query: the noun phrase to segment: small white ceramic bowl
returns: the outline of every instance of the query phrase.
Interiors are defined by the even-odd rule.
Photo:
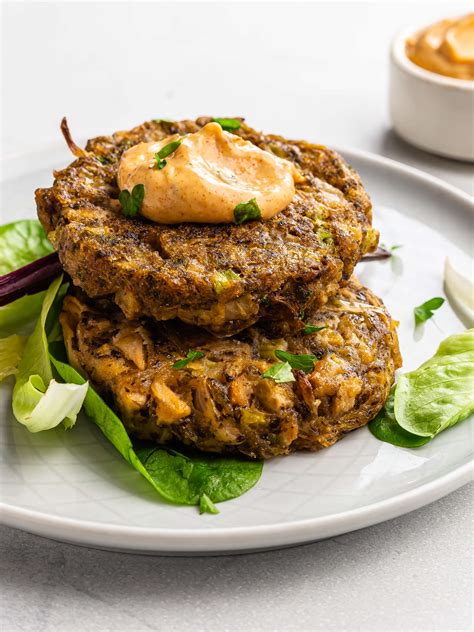
[[[430,72],[416,65],[407,57],[405,49],[407,38],[413,35],[418,29],[414,27],[401,33],[394,39],[391,50],[390,71],[390,113],[394,129],[403,139],[415,146],[433,153],[461,160],[474,161],[474,81],[456,79]]]

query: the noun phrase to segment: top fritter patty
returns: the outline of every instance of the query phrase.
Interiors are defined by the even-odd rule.
[[[262,317],[297,323],[299,314],[308,309],[322,305],[350,276],[355,265],[364,254],[376,246],[378,235],[371,227],[371,204],[358,175],[338,154],[325,147],[257,132],[243,123],[236,134],[260,147],[293,162],[306,179],[297,185],[295,198],[286,209],[268,221],[254,221],[239,225],[182,224],[173,226],[155,224],[140,217],[125,218],[120,211],[116,178],[119,160],[125,150],[140,142],[156,141],[175,133],[184,134],[196,131],[211,119],[203,117],[193,121],[170,122],[150,121],[131,130],[89,140],[85,152],[67,168],[56,173],[53,187],[36,191],[38,215],[68,274],[91,297],[112,297],[128,318],[147,316],[160,320],[175,318],[204,327],[218,335],[230,335],[249,326]]]

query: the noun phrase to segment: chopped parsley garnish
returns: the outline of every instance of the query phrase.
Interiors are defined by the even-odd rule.
[[[160,151],[155,154],[155,158],[157,163],[157,168],[160,170],[166,166],[167,161],[164,159],[176,151],[181,144],[182,140],[177,140],[169,143],[163,147]]]
[[[308,324],[307,323],[303,329],[302,328],[302,333],[306,335],[318,332],[327,328],[327,326],[317,326]]]
[[[133,187],[131,192],[125,189],[119,192],[119,201],[122,207],[122,212],[125,217],[134,217],[140,209],[142,205],[145,193],[145,189],[143,184],[138,184]]]
[[[240,276],[230,269],[223,271],[224,272],[219,271],[213,274],[213,282],[214,288],[217,294],[219,294],[224,290],[231,286],[235,282],[240,280]]]
[[[249,201],[245,203],[241,203],[237,205],[234,209],[234,216],[236,224],[239,225],[245,222],[258,219],[261,219],[261,211],[257,203],[256,198],[254,198]]]
[[[292,354],[288,352],[281,350],[275,350],[275,355],[278,359],[289,364],[292,369],[298,369],[302,370],[307,373],[311,372],[317,359],[315,355],[309,354]]]
[[[181,369],[185,367],[194,360],[202,358],[205,354],[202,352],[189,350],[185,358],[177,361],[172,365],[172,368],[177,369]]]
[[[277,383],[281,383],[294,382],[295,380],[290,364],[287,361],[282,363],[278,363],[273,365],[260,376],[267,379],[273,379]]]
[[[391,251],[393,252],[401,248],[403,248],[403,244],[396,244],[390,247],[385,244],[382,243],[378,246],[382,249],[386,251]]]
[[[237,119],[227,118],[213,118],[212,121],[217,123],[221,126],[224,131],[230,131],[230,132],[238,130],[241,126],[241,122]]]
[[[441,307],[445,301],[445,299],[440,297],[435,297],[418,306],[414,308],[414,312],[415,320],[416,325],[420,324],[431,318],[433,316],[433,312]]]

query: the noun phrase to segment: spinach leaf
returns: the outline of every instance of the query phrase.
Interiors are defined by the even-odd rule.
[[[273,365],[263,373],[261,375],[262,378],[271,379],[278,383],[294,382],[295,380],[290,364],[287,362],[282,363],[278,363]]]
[[[133,217],[137,214],[141,207],[144,199],[145,189],[143,184],[136,184],[133,188],[131,193],[125,189],[119,192],[119,201],[122,207],[122,212],[125,217]]]
[[[312,371],[317,358],[311,354],[292,354],[288,352],[281,350],[275,350],[275,356],[284,362],[288,362],[291,368],[303,370],[304,372],[308,373]]]
[[[241,123],[238,119],[230,118],[213,118],[212,121],[217,123],[221,126],[223,130],[231,132],[237,130],[241,127]]]
[[[259,480],[263,466],[262,462],[227,457],[223,458],[203,454],[187,456],[179,452],[154,446],[134,446],[122,422],[90,385],[84,401],[84,410],[123,457],[129,463],[146,479],[163,498],[175,504],[199,505],[201,511],[216,513],[213,502],[221,502],[241,495],[250,489]],[[57,359],[57,352],[53,351],[51,358],[55,368],[63,379],[76,384],[84,384],[84,379],[70,365]]]
[[[445,301],[445,299],[440,297],[435,297],[418,306],[414,308],[414,312],[415,320],[416,325],[420,324],[431,318],[433,316],[433,312],[441,307]]]
[[[239,225],[245,222],[252,220],[261,219],[261,212],[255,197],[249,201],[245,203],[241,203],[237,205],[234,209],[234,216],[236,224]]]
[[[0,275],[4,275],[48,254],[52,252],[53,248],[47,237],[45,232],[38,220],[22,220],[1,226],[0,227]]]
[[[429,437],[421,437],[408,432],[397,423],[394,411],[394,403],[395,387],[392,387],[388,398],[384,406],[374,419],[369,424],[369,429],[374,436],[380,440],[387,442],[400,447],[413,448],[419,447],[427,443],[432,439]]]
[[[262,462],[201,454],[193,452],[189,455],[173,450],[169,450],[154,446],[135,449],[137,455],[155,482],[159,485],[162,495],[176,503],[198,505],[202,508],[207,506],[207,510],[215,514],[214,502],[221,502],[240,495],[254,485],[259,479],[262,468]],[[201,499],[204,494],[207,498]]]
[[[395,416],[399,425],[407,431],[420,436],[433,437],[447,428],[457,423],[474,411],[474,328],[461,333],[450,336],[441,343],[435,355],[416,370],[400,376],[395,393]]]

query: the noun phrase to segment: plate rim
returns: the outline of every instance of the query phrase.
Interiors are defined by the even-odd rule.
[[[154,527],[129,526],[64,517],[32,509],[26,509],[0,501],[0,516],[4,524],[43,536],[77,544],[120,550],[151,553],[177,553],[208,554],[220,552],[228,553],[270,549],[284,546],[301,544],[363,528],[391,519],[422,507],[457,489],[472,480],[474,472],[474,463],[471,459],[441,476],[391,497],[368,504],[358,508],[317,517],[276,524],[236,527],[223,527],[199,529],[177,529]],[[363,150],[337,146],[335,150],[343,156],[351,157],[393,170],[420,181],[424,184],[442,190],[468,206],[474,215],[473,196],[427,172],[384,156]],[[40,149],[8,154],[1,159],[0,163],[24,159],[25,155],[47,153],[59,149],[59,143]]]
[[[279,524],[241,527],[221,527],[198,530],[124,526],[105,522],[81,521],[71,518],[57,516],[34,510],[19,508],[2,502],[0,508],[7,510],[3,516],[5,525],[69,542],[94,546],[105,546],[112,549],[157,552],[206,553],[224,552],[229,553],[244,550],[262,550],[288,545],[296,545],[331,537],[377,524],[420,508],[437,500],[471,481],[474,471],[474,463],[469,461],[442,476],[390,498],[371,503],[362,507],[323,516]],[[262,546],[261,536],[266,537],[267,543]],[[129,539],[135,540],[131,549]]]

